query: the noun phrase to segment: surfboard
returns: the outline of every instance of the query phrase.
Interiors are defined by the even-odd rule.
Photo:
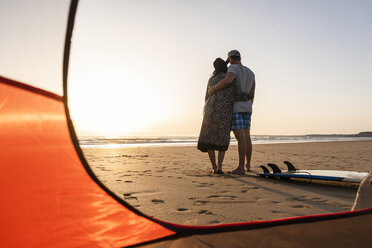
[[[272,172],[265,166],[260,166],[264,173],[257,173],[258,176],[272,178],[279,178],[283,179],[298,178],[319,180],[334,181],[359,183],[369,174],[366,172],[347,171],[335,170],[301,170],[296,168],[292,163],[288,161],[283,161],[287,166],[288,170],[282,171],[277,165],[272,163],[268,163],[267,166],[271,168]]]

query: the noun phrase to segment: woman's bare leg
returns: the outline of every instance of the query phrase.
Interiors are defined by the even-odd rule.
[[[217,169],[218,171],[222,171],[222,164],[224,159],[225,153],[225,151],[219,151],[218,154],[218,162]]]
[[[213,150],[208,150],[209,159],[210,159],[214,173],[215,172],[217,171],[217,168],[215,156],[215,151]]]

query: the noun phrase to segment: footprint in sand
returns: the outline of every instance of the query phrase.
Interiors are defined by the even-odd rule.
[[[151,202],[155,204],[164,203],[164,200],[158,199],[152,199]]]
[[[293,202],[296,201],[304,201],[306,200],[297,197],[293,197],[291,198],[287,198],[287,201]]]
[[[208,185],[202,184],[197,186],[198,187],[202,187],[200,188],[208,187]]]
[[[123,181],[126,183],[130,183],[134,182],[129,180],[127,181]]]
[[[271,203],[276,204],[280,203],[281,202],[275,201],[268,201]]]
[[[217,220],[213,220],[208,223],[210,224],[217,224],[221,222]]]
[[[319,203],[323,203],[327,202],[327,200],[316,197],[310,199],[312,200]]]
[[[294,205],[290,207],[294,208],[310,208],[308,206],[300,205]]]
[[[201,210],[197,213],[199,214],[212,215],[213,213],[207,210]]]
[[[178,208],[177,211],[182,212],[188,211],[188,209],[184,208]]]
[[[236,196],[232,195],[211,195],[207,197],[210,198],[220,198],[218,197],[229,198],[233,199],[238,198]]]
[[[210,203],[210,201],[207,201],[199,200],[197,201],[196,201],[192,204],[195,205],[204,205],[208,203]]]
[[[274,210],[272,211],[270,212],[272,213],[281,213],[281,211]]]

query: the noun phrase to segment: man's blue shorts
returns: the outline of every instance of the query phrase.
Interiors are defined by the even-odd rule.
[[[240,112],[238,113],[233,113],[232,118],[232,130],[243,129],[250,130],[251,124],[251,120],[252,112]]]

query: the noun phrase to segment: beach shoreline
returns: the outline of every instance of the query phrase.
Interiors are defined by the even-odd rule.
[[[285,181],[257,177],[254,173],[250,173],[245,176],[237,176],[228,174],[220,175],[211,174],[211,168],[207,154],[199,152],[196,147],[186,146],[163,147],[140,147],[100,149],[83,149],[84,154],[94,173],[109,189],[125,201],[145,214],[163,220],[183,224],[204,225],[274,219],[305,215],[337,212],[350,210],[353,203],[357,189],[356,185],[319,183],[293,180]],[[372,167],[372,141],[337,141],[335,142],[322,142],[271,144],[257,144],[253,146],[252,165],[253,170],[260,172],[259,166],[269,163],[275,163],[285,170],[284,160],[290,161],[297,167],[301,169],[315,169],[361,171],[368,172]],[[228,171],[234,169],[237,164],[237,146],[232,144],[226,154],[223,170]]]
[[[83,136],[79,138],[80,146],[85,149],[94,148],[115,148],[160,147],[187,146],[197,146],[198,141],[198,137],[194,136],[125,136],[111,137]],[[321,142],[352,141],[372,141],[372,137],[352,135],[252,135],[251,137],[253,145],[260,144],[276,144],[299,143]],[[237,140],[232,136],[230,140],[230,145],[237,145]]]

